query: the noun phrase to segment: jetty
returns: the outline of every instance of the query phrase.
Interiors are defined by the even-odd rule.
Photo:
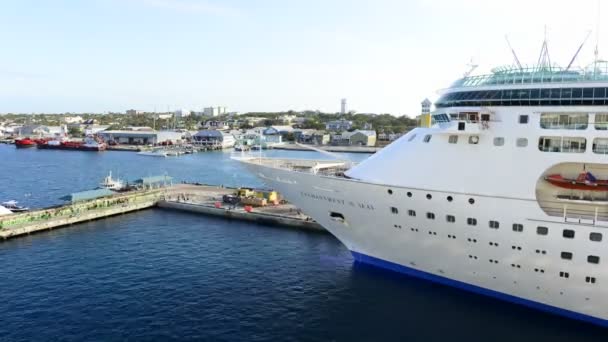
[[[224,203],[225,196],[236,196],[239,189],[220,186],[199,184],[160,184],[157,179],[143,179],[144,187],[139,189],[122,192],[115,192],[95,190],[72,194],[70,204],[39,209],[23,213],[0,216],[0,240],[4,240],[34,233],[68,226],[83,222],[102,219],[108,217],[151,208],[159,208],[232,219],[320,232],[326,231],[320,225],[291,204],[282,202],[272,205],[255,207],[241,203]],[[147,180],[148,186],[144,185]]]

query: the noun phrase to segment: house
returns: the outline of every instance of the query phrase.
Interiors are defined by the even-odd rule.
[[[322,145],[329,144],[330,140],[330,134],[322,131],[312,130],[303,130],[298,132],[297,135],[294,131],[294,136],[295,140],[299,143],[307,144]]]
[[[280,115],[278,119],[283,122],[287,124],[291,124],[296,119],[296,115],[284,114],[286,115]]]
[[[327,122],[326,125],[326,130],[336,132],[347,131],[351,129],[353,125],[352,121],[343,120],[341,119],[342,120],[338,120]]]
[[[229,129],[229,126],[227,122],[223,121],[210,120],[205,122],[201,126],[206,129],[224,130]]]
[[[193,141],[197,144],[213,147],[230,148],[234,146],[236,141],[235,137],[231,134],[227,133],[217,130],[201,130],[192,136]]]
[[[376,146],[376,132],[372,130],[356,130],[350,134],[349,140],[349,144],[355,146]]]
[[[294,132],[294,128],[291,126],[271,126],[267,128],[263,131],[264,136],[265,135],[276,135],[278,134],[283,135]]]

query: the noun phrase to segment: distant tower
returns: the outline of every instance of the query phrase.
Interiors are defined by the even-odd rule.
[[[347,101],[344,97],[342,100],[341,98],[341,114],[346,114],[347,112]]]
[[[430,127],[431,125],[431,117],[430,112],[431,106],[432,104],[428,98],[425,98],[423,102],[422,100],[421,107],[420,126],[423,127]]]

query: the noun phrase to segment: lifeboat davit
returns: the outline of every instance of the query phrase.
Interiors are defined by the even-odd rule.
[[[37,145],[36,142],[28,137],[20,139],[15,139],[15,146],[18,148],[27,148],[34,147]]]
[[[608,191],[608,180],[599,180],[594,177],[590,172],[584,172],[579,174],[578,178],[566,178],[559,174],[548,175],[544,179],[548,182],[555,186],[562,188],[576,190],[599,191]]]

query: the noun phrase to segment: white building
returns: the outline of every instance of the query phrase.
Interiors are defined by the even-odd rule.
[[[190,110],[182,109],[177,109],[179,110],[175,110],[174,113],[175,117],[186,117],[191,115],[191,111]]]
[[[341,114],[346,114],[347,112],[347,99],[343,98],[341,101]]]
[[[80,116],[67,116],[69,117],[64,117],[64,119],[63,119],[66,124],[78,124],[83,122],[84,121],[82,117]]]
[[[126,114],[129,115],[143,115],[144,113],[144,111],[140,110],[132,109],[130,109],[126,111]]]
[[[226,114],[226,107],[220,106],[216,106],[218,107],[208,107],[204,108],[204,110],[203,114],[206,116],[213,117]]]

